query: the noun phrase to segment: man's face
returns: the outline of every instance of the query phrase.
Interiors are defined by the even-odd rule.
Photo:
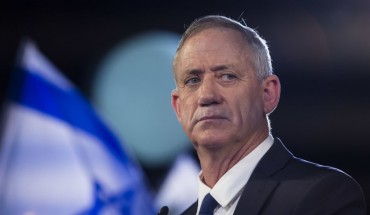
[[[230,29],[222,28],[208,29],[200,32],[188,39],[176,57],[174,67],[177,89],[172,92],[172,104],[179,120],[185,132],[196,147],[202,146],[212,148],[227,144],[248,142],[250,138],[254,138],[264,132],[267,136],[267,123],[263,100],[264,92],[262,82],[258,80],[252,64],[253,60],[252,54],[239,32]]]

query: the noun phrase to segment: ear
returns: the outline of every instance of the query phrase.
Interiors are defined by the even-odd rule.
[[[181,115],[180,106],[180,102],[179,95],[177,89],[173,89],[175,90],[172,90],[171,95],[171,103],[174,110],[179,121],[181,121]]]
[[[277,106],[280,98],[281,87],[279,79],[276,75],[271,75],[264,79],[263,82],[263,88],[264,110],[265,114],[269,114],[274,111],[274,110]]]

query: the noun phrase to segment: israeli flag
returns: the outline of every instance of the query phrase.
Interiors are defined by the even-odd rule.
[[[0,214],[13,215],[25,214],[30,215],[74,215],[93,214],[106,215],[110,214],[143,215],[155,214],[152,199],[145,183],[143,174],[138,167],[129,157],[118,140],[100,119],[89,103],[85,100],[74,86],[43,56],[32,42],[26,42],[23,47],[20,64],[11,90],[10,101],[6,105],[0,149]]]

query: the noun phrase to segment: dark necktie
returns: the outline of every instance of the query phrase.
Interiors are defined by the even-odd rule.
[[[214,210],[218,205],[217,201],[208,193],[204,198],[202,202],[201,207],[199,213],[199,215],[213,215],[213,212]]]

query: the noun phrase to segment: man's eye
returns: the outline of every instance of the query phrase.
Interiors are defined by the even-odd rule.
[[[237,78],[237,76],[233,74],[224,74],[220,77],[224,80],[233,80]]]
[[[193,77],[185,80],[185,85],[193,85],[199,82],[200,82],[200,78],[196,77]]]

